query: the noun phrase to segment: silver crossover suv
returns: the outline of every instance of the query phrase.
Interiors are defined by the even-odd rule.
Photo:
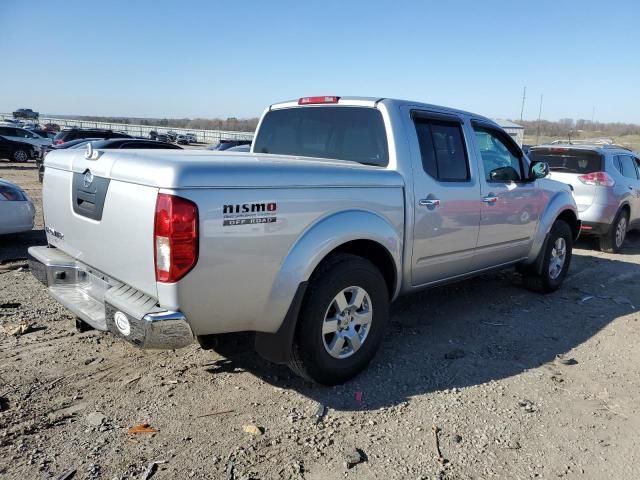
[[[620,146],[611,144],[553,144],[532,147],[529,153],[530,160],[547,162],[551,170],[550,178],[571,185],[582,225],[582,234],[598,235],[601,251],[618,253],[621,248],[628,230],[640,227],[640,155]]]

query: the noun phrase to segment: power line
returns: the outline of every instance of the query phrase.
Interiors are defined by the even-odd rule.
[[[543,94],[541,94],[540,98],[539,113],[537,122],[537,126],[536,143],[537,144],[539,143],[540,129],[540,124],[542,108],[543,100]]]

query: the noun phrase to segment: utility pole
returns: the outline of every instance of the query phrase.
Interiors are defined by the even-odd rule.
[[[523,91],[522,102],[521,111],[520,120],[522,123],[523,117],[523,113],[525,104],[526,94],[526,86],[525,86]]]
[[[595,106],[592,107],[591,125],[592,130],[594,130],[594,124],[595,110]]]
[[[541,115],[543,100],[543,94],[541,94],[540,99],[539,113],[538,118],[537,125],[536,144],[540,143],[539,142],[540,130],[540,125]]]

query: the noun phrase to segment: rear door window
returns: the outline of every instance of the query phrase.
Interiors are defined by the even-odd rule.
[[[258,131],[253,150],[258,153],[263,153],[325,158],[354,161],[365,164],[383,166],[388,165],[388,148],[385,128],[381,113],[375,108],[351,107],[308,107],[272,110],[266,114]]]
[[[556,148],[537,148],[530,150],[529,157],[530,161],[542,161],[548,164],[551,171],[556,171],[560,173],[572,173],[581,175],[601,171],[603,171],[603,159],[601,154],[595,151],[560,147]]]
[[[618,156],[622,168],[621,172],[625,177],[630,178],[636,180],[638,179],[638,171],[637,173],[635,162],[632,156],[628,155],[622,155]]]
[[[426,173],[434,179],[445,182],[467,182],[470,178],[468,160],[460,123],[443,121],[416,117],[414,121],[420,149],[423,167]]]

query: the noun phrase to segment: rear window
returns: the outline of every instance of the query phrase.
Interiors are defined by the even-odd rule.
[[[586,174],[601,171],[603,170],[602,161],[602,155],[597,152],[586,150],[574,150],[566,148],[545,148],[543,149],[532,149],[528,156],[531,161],[542,161],[548,163],[550,170],[567,173]]]
[[[63,131],[58,133],[57,133],[54,138],[54,142],[59,140],[63,140],[66,135],[69,132],[65,131]]]
[[[371,165],[384,166],[388,165],[388,149],[382,114],[374,108],[350,107],[306,107],[270,111],[264,118],[254,144],[254,152],[347,160]]]

